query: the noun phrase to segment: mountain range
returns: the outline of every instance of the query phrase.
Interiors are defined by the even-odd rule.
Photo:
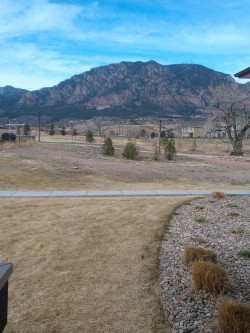
[[[0,88],[0,119],[11,119],[29,116],[37,116],[39,111],[48,121],[56,121],[64,118],[73,119],[86,119],[96,116],[105,116],[126,118],[137,117],[181,117],[185,119],[203,114],[206,105],[210,87],[220,85],[233,85],[238,84],[230,75],[215,71],[201,65],[190,64],[162,65],[152,60],[147,62],[124,62],[102,66],[72,77],[52,87],[33,91],[15,88],[8,86]]]

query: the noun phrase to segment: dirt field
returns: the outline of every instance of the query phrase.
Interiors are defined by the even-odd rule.
[[[42,143],[24,144],[20,146],[8,144],[0,147],[0,189],[23,190],[46,190],[105,189],[227,189],[245,189],[250,187],[250,163],[245,162],[245,166],[237,166],[228,164],[218,164],[208,160],[204,161],[185,157],[178,157],[173,161],[167,161],[163,159],[159,161],[153,161],[152,155],[146,154],[147,158],[134,161],[124,160],[121,156],[121,149],[114,158],[102,156],[99,146],[76,145],[71,143],[54,143],[40,142]]]

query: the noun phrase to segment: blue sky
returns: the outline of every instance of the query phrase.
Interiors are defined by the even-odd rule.
[[[212,0],[208,1],[200,0],[187,1],[181,0],[85,0],[1,0],[0,5],[0,88],[6,85],[33,90],[48,86],[52,86],[74,75],[79,74],[94,67],[125,61],[147,61],[152,59],[164,65],[184,63],[200,64],[231,75],[245,68],[250,66],[249,38],[250,34],[250,0]]]

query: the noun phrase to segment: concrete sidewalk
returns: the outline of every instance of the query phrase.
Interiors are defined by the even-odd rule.
[[[92,190],[70,191],[9,191],[0,191],[0,198],[37,198],[74,197],[85,197],[89,198],[98,197],[131,197],[136,196],[140,197],[155,196],[178,196],[201,195],[209,195],[213,192],[223,192],[228,195],[250,195],[250,190],[227,190],[215,189],[213,190],[99,190]]]

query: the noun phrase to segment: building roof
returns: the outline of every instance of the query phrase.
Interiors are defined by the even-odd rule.
[[[250,67],[247,68],[233,75],[236,77],[241,78],[250,78]]]

